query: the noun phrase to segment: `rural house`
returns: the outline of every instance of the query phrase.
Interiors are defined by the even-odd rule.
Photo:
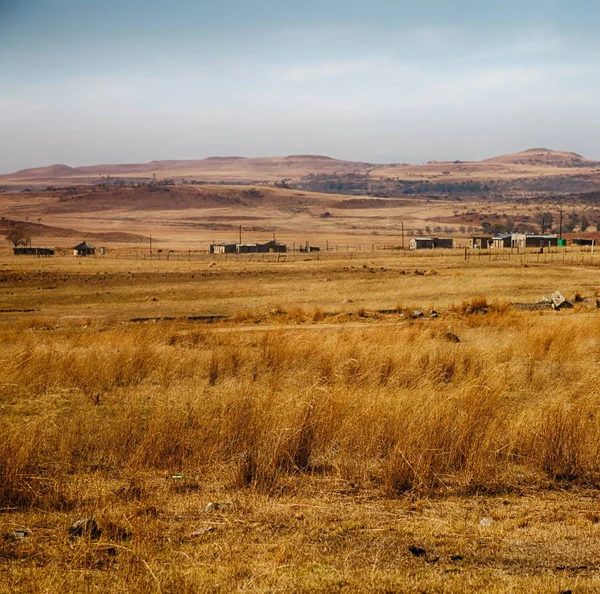
[[[85,241],[78,245],[73,248],[75,256],[86,256],[95,255],[96,248]]]
[[[453,240],[450,238],[429,238],[417,237],[410,240],[409,246],[411,250],[423,249],[446,248],[453,248]]]
[[[47,248],[33,247],[14,247],[13,250],[14,255],[25,255],[44,256],[46,257],[55,255],[54,249]]]
[[[241,253],[286,253],[287,249],[286,244],[276,240],[272,240],[264,244],[250,243],[244,244],[233,242],[226,242],[218,244],[211,244],[209,248],[210,253],[218,254]]]
[[[544,235],[538,234],[511,233],[492,237],[492,247],[497,248],[536,248],[556,246],[558,245],[558,236],[555,234],[548,234]]]
[[[529,234],[525,236],[525,247],[556,247],[558,244],[558,234]]]
[[[492,236],[471,236],[468,241],[468,247],[472,249],[486,249],[490,247],[492,243]]]
[[[491,242],[491,247],[496,248],[508,248],[512,247],[512,234],[503,234],[492,237]]]
[[[209,249],[210,253],[221,254],[236,253],[238,245],[234,242],[225,242],[218,244],[211,244]]]
[[[274,239],[264,244],[259,244],[258,247],[260,252],[281,253],[287,253],[287,248],[286,244]]]

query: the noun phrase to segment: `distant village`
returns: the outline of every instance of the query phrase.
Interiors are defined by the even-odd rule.
[[[562,238],[557,234],[537,234],[515,233],[508,233],[494,236],[482,235],[475,235],[468,238],[466,246],[463,241],[450,238],[430,237],[416,237],[411,239],[408,247],[412,250],[444,248],[494,249],[505,248],[538,248],[563,247],[567,246],[567,240]],[[570,245],[589,246],[594,246],[596,240],[587,238],[573,238]]]
[[[465,238],[431,237],[413,237],[408,241],[408,250],[458,249],[491,250],[509,248],[523,249],[534,248],[542,251],[546,248],[567,247],[567,240],[556,234],[531,234],[516,232],[497,235],[475,235]],[[209,253],[217,255],[222,254],[286,254],[289,250],[287,244],[274,238],[264,243],[256,242],[244,243],[237,241],[214,242],[209,245]],[[24,245],[14,245],[13,250],[15,256],[55,256],[55,249],[43,247],[32,247],[29,242]],[[107,255],[107,249],[103,247],[98,248],[84,241],[72,248],[73,255],[79,257],[95,256],[98,251],[100,255]],[[309,245],[307,241],[296,249],[296,243],[291,251],[303,253],[321,252],[321,247]],[[586,237],[570,239],[570,246],[589,246],[594,247],[596,240]],[[385,249],[405,249],[403,245],[399,246],[386,246]],[[157,254],[161,254],[163,250],[156,250]],[[152,248],[150,243],[150,253],[152,253]]]

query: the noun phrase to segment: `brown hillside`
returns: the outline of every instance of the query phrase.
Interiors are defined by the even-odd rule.
[[[293,155],[285,157],[248,158],[240,157],[212,157],[201,160],[174,160],[156,161],[140,164],[112,164],[88,166],[72,168],[65,165],[61,165],[23,170],[12,174],[0,175],[0,184],[19,184],[17,183],[56,185],[69,185],[97,182],[101,175],[134,179],[151,179],[155,174],[158,179],[173,178],[180,178],[219,182],[223,181],[242,182],[275,181],[283,178],[298,179],[310,173],[366,172],[370,167],[367,163],[340,161],[329,157],[308,155]]]
[[[576,153],[563,151],[555,151],[543,148],[533,148],[519,153],[503,155],[484,160],[483,163],[509,163],[529,165],[549,165],[556,166],[574,164],[583,164],[591,162]]]
[[[27,221],[23,221],[8,219],[0,220],[0,238],[4,238],[9,231],[16,228],[24,231],[27,236],[31,237],[33,244],[40,243],[35,240],[50,238],[67,238],[80,239],[84,237],[90,240],[99,241],[127,243],[141,243],[147,241],[146,237],[137,234],[124,232],[117,232],[97,233],[53,226]]]

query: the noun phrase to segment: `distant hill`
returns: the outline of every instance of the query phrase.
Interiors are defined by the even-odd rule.
[[[398,195],[404,193],[440,193],[483,192],[492,187],[498,191],[527,191],[562,192],[593,191],[600,187],[600,162],[591,161],[575,153],[541,148],[534,148],[518,153],[498,156],[476,162],[453,161],[441,162],[432,161],[421,165],[395,164],[376,164],[340,160],[320,155],[293,155],[281,157],[248,158],[239,156],[211,157],[199,160],[165,160],[134,164],[111,164],[76,167],[60,164],[19,171],[12,174],[0,175],[0,187],[33,188],[90,185],[106,182],[108,177],[131,182],[172,179],[177,183],[186,182],[238,184],[272,184],[286,179],[293,186],[306,190],[356,194],[362,186],[368,195]],[[380,186],[374,183],[381,179]]]
[[[534,148],[519,153],[503,155],[484,160],[484,163],[505,163],[539,165],[563,165],[592,163],[580,155],[572,152],[555,151],[542,148]]]
[[[310,173],[336,173],[365,172],[374,166],[366,163],[343,161],[324,156],[310,155],[292,155],[284,157],[249,158],[241,157],[211,157],[200,160],[166,160],[137,164],[111,164],[76,167],[61,164],[23,170],[10,174],[0,175],[0,185],[28,184],[49,185],[70,185],[94,183],[107,176],[141,180],[174,178],[210,182],[271,182],[283,179],[298,179]]]

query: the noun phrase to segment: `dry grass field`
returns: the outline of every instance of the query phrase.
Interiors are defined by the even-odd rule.
[[[510,303],[534,303],[558,288],[570,299],[596,296],[600,287],[600,262],[581,252],[498,258],[462,258],[460,252],[425,254],[330,252],[308,258],[207,258],[135,259],[131,251],[115,249],[108,258],[19,258],[0,252],[0,592],[205,592],[262,591],[495,592],[596,592],[600,587],[600,473],[599,360],[600,310],[578,301],[570,311],[517,311]],[[85,517],[91,521],[76,531],[69,526]],[[208,323],[208,315],[229,316]],[[415,308],[426,315],[412,320]]]

